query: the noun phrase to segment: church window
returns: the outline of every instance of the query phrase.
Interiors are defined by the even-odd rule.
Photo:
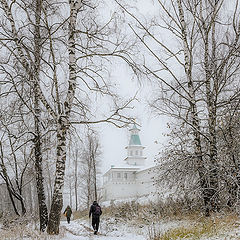
[[[142,149],[140,152],[140,156],[142,156]]]
[[[124,173],[124,179],[127,179],[127,173]]]
[[[136,150],[136,155],[138,155],[138,150]]]
[[[121,173],[117,173],[117,178],[121,178]]]

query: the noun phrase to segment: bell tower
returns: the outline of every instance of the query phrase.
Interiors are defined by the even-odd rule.
[[[130,136],[129,145],[126,147],[127,151],[127,157],[125,160],[128,165],[140,166],[144,166],[146,157],[143,156],[143,151],[144,147],[142,145],[140,140],[139,133],[140,129],[137,128],[135,124],[134,124],[132,128],[130,130]]]

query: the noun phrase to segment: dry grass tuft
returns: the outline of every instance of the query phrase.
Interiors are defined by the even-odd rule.
[[[32,240],[57,240],[62,237],[63,237],[65,233],[65,229],[64,228],[60,228],[60,234],[56,236],[52,236],[48,235],[45,231],[44,233],[40,232],[39,227],[39,221],[33,217],[32,216],[18,217],[12,217],[8,216],[8,218],[1,219],[2,224],[2,228],[0,230],[0,239],[7,240],[17,240],[21,239]]]
[[[88,210],[84,210],[82,211],[77,211],[73,212],[73,218],[74,220],[84,218],[84,219],[88,218]]]
[[[200,239],[203,237],[212,237],[217,235],[224,231],[226,229],[230,229],[234,228],[234,226],[238,218],[236,215],[215,215],[210,218],[202,217],[198,219],[198,221],[191,221],[193,224],[184,226],[180,226],[176,228],[171,229],[163,233],[156,228],[157,227],[153,225],[149,230],[148,236],[148,240],[170,240],[189,239],[193,239],[195,240]],[[197,219],[197,215],[195,216],[192,215],[191,217]]]
[[[18,239],[35,240],[58,240],[58,239],[63,237],[65,233],[65,229],[61,228],[60,227],[60,231],[59,235],[53,236],[48,235],[46,232],[43,233],[38,230],[34,229],[34,227],[29,225],[25,226],[16,225],[14,228],[5,229],[1,229],[0,231],[1,237],[0,239],[9,240],[20,240]]]

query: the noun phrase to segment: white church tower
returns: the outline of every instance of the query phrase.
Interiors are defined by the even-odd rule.
[[[126,147],[127,151],[127,156],[121,164],[120,160],[118,166],[112,165],[110,169],[103,175],[103,197],[104,201],[121,199],[138,198],[142,196],[150,196],[148,195],[156,190],[153,184],[153,175],[149,173],[150,166],[145,166],[146,157],[143,156],[143,152],[144,148],[141,143],[139,135],[139,130],[134,123],[134,125],[130,130],[130,138],[128,146]]]
[[[139,135],[139,130],[134,123],[132,130],[131,128],[130,130],[130,134],[131,132],[129,144],[126,148],[127,150],[127,157],[125,160],[128,165],[140,166],[144,166],[146,157],[143,156],[143,150],[144,148],[141,143]]]

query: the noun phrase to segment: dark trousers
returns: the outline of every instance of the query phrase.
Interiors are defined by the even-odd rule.
[[[99,227],[99,224],[100,220],[99,216],[92,216],[92,226],[95,231],[98,231]]]
[[[70,223],[70,217],[67,216],[67,222]]]

